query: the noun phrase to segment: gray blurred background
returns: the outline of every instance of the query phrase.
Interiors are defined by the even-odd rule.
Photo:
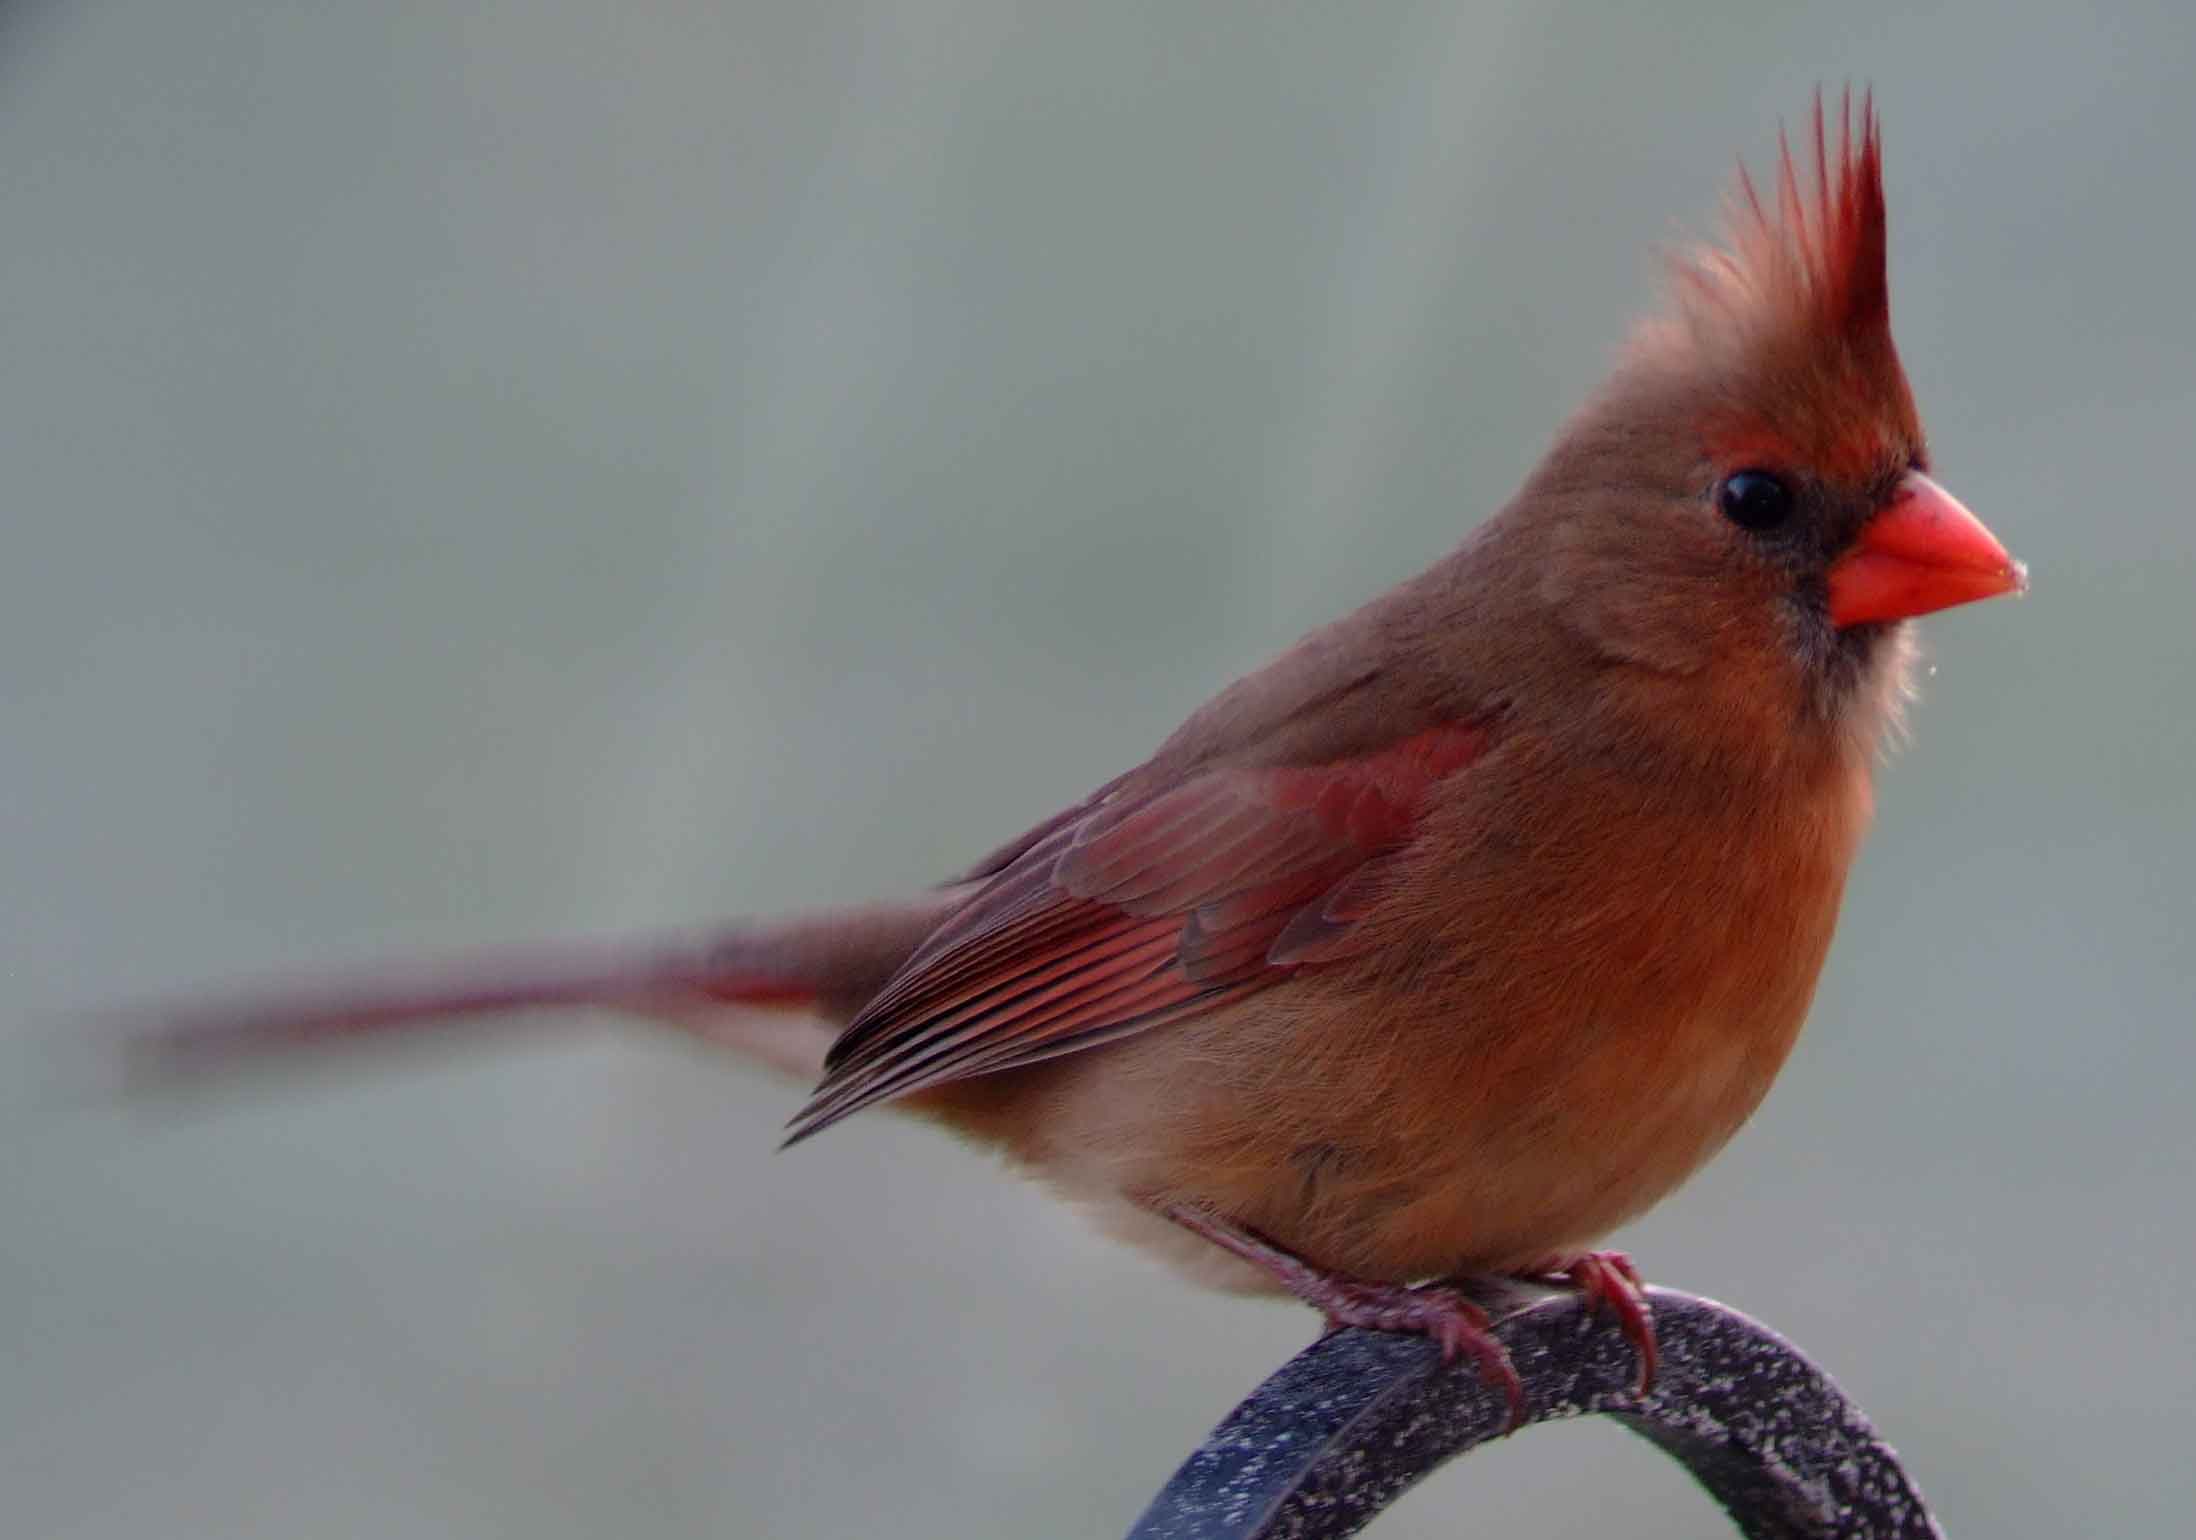
[[[1766,1107],[1713,1169],[1623,1237],[1655,1278],[1743,1305],[1821,1357],[1901,1448],[1958,1536],[2178,1533],[2191,1510],[2191,911],[2196,908],[2196,524],[2191,518],[2196,27],[2182,7],[1385,5],[243,0],[52,0],[0,10],[0,896],[7,1111],[0,1132],[0,1522],[8,1536],[1116,1536],[1205,1428],[1314,1329],[1303,1309],[1199,1295],[933,1131],[868,1116],[787,1157],[771,1151],[799,1090],[663,1037],[586,1019],[142,1115],[55,1091],[54,1011],[278,971],[506,939],[629,932],[930,882],[1140,756],[1217,685],[1444,549],[1507,494],[1654,290],[1653,245],[1707,226],[1739,152],[1760,164],[1817,81],[1872,80],[1888,129],[1895,316],[1944,479],[2035,567],[2035,597],[1929,621],[1935,672],[1882,802],[1810,1030]],[[1720,1524],[1675,1469],[1611,1425],[1543,1428],[1442,1473],[1377,1534],[1694,1537]]]

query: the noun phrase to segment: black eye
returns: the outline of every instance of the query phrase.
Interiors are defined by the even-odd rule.
[[[1788,484],[1773,473],[1757,470],[1742,470],[1727,477],[1717,489],[1717,503],[1722,513],[1734,523],[1750,531],[1766,531],[1782,525],[1794,511],[1796,500]]]

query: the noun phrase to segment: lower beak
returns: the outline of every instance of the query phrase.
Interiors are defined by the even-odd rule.
[[[1986,527],[1953,496],[1918,470],[1905,474],[1893,497],[1864,524],[1854,544],[1831,566],[1828,574],[1829,616],[1837,628],[1907,618],[1978,600],[2026,590],[2027,568],[2012,558]]]

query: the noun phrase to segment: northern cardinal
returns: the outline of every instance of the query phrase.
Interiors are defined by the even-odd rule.
[[[1910,616],[2023,588],[2024,570],[1936,481],[1888,325],[1880,138],[1872,106],[1843,107],[1832,137],[1817,97],[1808,175],[1784,148],[1772,208],[1741,171],[1724,247],[1678,257],[1666,310],[1644,324],[1511,502],[1441,560],[1219,693],[1146,760],[1000,848],[948,885],[910,899],[673,942],[492,957],[431,973],[159,1014],[142,1045],[156,1074],[188,1075],[277,1048],[548,1006],[626,1006],[823,1071],[787,1142],[886,1102],[945,1122],[1221,1286],[1294,1292],[1339,1323],[1426,1332],[1517,1394],[1507,1361],[1466,1296],[1433,1280],[1478,1273],[1565,1277],[1618,1309],[1651,1377],[1654,1343],[1636,1273],[1592,1242],[1668,1193],[1724,1143],[1764,1096],[1805,1017],[1871,803],[1871,767],[1907,691]],[[724,1007],[795,1009],[766,1044]]]

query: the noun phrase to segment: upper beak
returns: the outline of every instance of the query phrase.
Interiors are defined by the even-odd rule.
[[[1892,499],[1864,524],[1854,544],[1828,569],[1829,616],[1836,627],[1908,618],[1964,603],[2027,589],[2027,571],[1958,500],[1920,471],[1908,471]]]

